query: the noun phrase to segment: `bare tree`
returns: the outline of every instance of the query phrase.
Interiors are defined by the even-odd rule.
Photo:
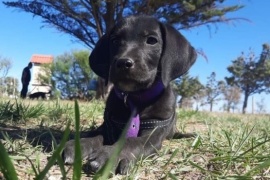
[[[222,88],[222,92],[224,97],[224,99],[226,102],[226,111],[229,112],[230,112],[231,108],[232,109],[234,113],[234,111],[237,106],[240,102],[241,94],[241,89],[239,87],[235,86],[231,86],[227,84],[227,85],[223,87],[225,88]]]
[[[0,56],[0,76],[1,74],[0,78],[5,78],[7,75],[12,66],[12,62],[11,61],[9,58],[5,58]]]
[[[13,77],[7,76],[7,78],[6,76],[4,80],[5,84],[5,90],[8,96],[13,96],[14,98],[14,96],[18,95],[19,91],[18,90],[19,85],[19,81],[18,79]]]
[[[5,93],[6,89],[5,77],[6,77],[9,71],[12,66],[11,60],[7,58],[3,58],[5,57],[0,56],[0,93],[3,94]]]
[[[257,102],[256,101],[257,108],[257,112],[261,114],[261,113],[265,113],[266,112],[266,108],[265,99],[263,98],[261,98],[261,100]]]
[[[217,101],[222,100],[218,97],[220,96],[222,92],[222,88],[224,87],[224,82],[222,81],[217,81],[216,78],[216,73],[214,72],[212,72],[210,76],[207,78],[208,80],[204,90],[205,92],[206,100],[204,104],[209,104],[210,106],[210,110],[212,113],[213,107],[213,106]]]

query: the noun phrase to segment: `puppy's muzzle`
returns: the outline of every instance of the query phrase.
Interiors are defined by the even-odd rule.
[[[118,59],[116,62],[116,68],[120,70],[121,69],[127,69],[125,70],[132,68],[134,65],[134,61],[132,59],[126,58],[120,58],[122,59]]]

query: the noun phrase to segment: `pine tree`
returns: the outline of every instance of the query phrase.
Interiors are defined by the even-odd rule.
[[[263,44],[262,48],[262,52],[259,58],[256,58],[254,52],[250,50],[249,54],[245,55],[244,53],[235,60],[232,61],[232,65],[230,65],[227,69],[232,75],[229,77],[225,78],[228,84],[234,85],[240,88],[244,94],[244,100],[242,109],[242,113],[245,114],[248,103],[248,99],[251,95],[255,94],[259,94],[263,92],[268,93],[270,93],[270,46],[267,44]]]
[[[177,94],[181,96],[180,98],[179,105],[181,109],[185,103],[185,102],[189,102],[188,104],[190,104],[190,102],[193,98],[195,98],[197,94],[199,94],[204,87],[203,86],[200,82],[198,78],[199,77],[190,77],[187,73],[180,78],[174,81],[175,89],[177,93]]]

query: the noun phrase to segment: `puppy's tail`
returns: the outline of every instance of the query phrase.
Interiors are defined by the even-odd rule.
[[[172,138],[172,139],[176,139],[189,138],[194,138],[198,135],[195,133],[185,133],[175,132],[175,133]]]

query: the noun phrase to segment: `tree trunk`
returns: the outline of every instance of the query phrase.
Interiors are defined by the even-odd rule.
[[[99,99],[106,100],[113,85],[110,83],[109,82],[106,86],[105,84],[105,80],[103,78],[99,77],[98,78],[96,94],[96,99]]]
[[[180,102],[176,102],[179,103],[179,107],[180,109],[183,108],[183,102],[184,98],[182,96],[179,101]]]
[[[246,114],[246,110],[248,102],[249,94],[247,90],[245,92],[243,105],[242,112],[244,114]]]
[[[106,1],[106,7],[107,11],[103,16],[105,23],[106,29],[106,33],[108,33],[114,25],[115,24],[114,15],[115,8],[116,2],[114,1]],[[98,76],[98,81],[96,93],[96,99],[99,99],[106,100],[113,85],[110,83],[109,82],[106,86],[105,84],[105,80],[99,77]],[[101,38],[102,35],[103,34],[99,34]]]
[[[188,97],[182,97],[182,95],[179,101],[178,100],[179,106],[179,108],[184,109],[191,109],[192,107],[191,103],[190,102]]]
[[[210,102],[210,112],[212,112],[213,106],[213,102]]]
[[[231,103],[228,103],[227,106],[227,112],[230,113],[231,105]]]
[[[114,15],[116,3],[116,1],[106,1],[106,7],[107,11],[103,16],[105,23],[106,29],[106,33],[108,33],[114,25],[115,23]],[[105,80],[99,77],[98,76],[98,81],[96,95],[96,99],[101,99],[106,100],[113,85],[110,83],[109,82],[106,86],[105,84]]]

